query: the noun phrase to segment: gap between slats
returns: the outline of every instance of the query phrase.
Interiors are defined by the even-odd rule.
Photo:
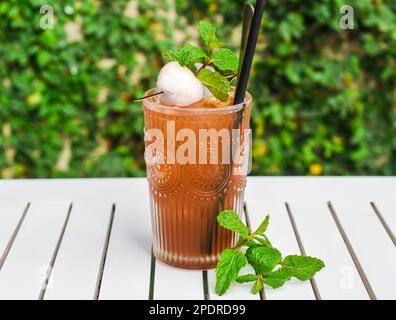
[[[252,233],[251,225],[250,220],[249,214],[246,201],[245,203],[244,201],[244,207],[243,205],[244,212],[246,223],[250,233]],[[259,291],[260,299],[261,300],[266,300],[265,288],[263,285],[263,289]]]
[[[116,209],[116,205],[115,202],[112,206],[109,222],[105,240],[100,264],[97,279],[93,300],[98,300],[99,298],[101,285],[106,261],[107,254],[111,236],[111,233],[113,225],[115,214]]]
[[[150,274],[149,293],[149,300],[153,300],[154,298],[154,291],[155,275],[156,263],[156,259],[153,253],[153,250],[151,250],[151,259]]]
[[[49,264],[48,267],[42,287],[39,294],[38,300],[43,300],[46,292],[50,277],[55,264],[58,253],[64,236],[73,207],[73,203],[70,203],[66,217],[63,225],[57,242]]]
[[[370,202],[370,204],[374,212],[380,221],[386,232],[395,246],[396,246],[396,238],[394,234],[389,226],[386,221],[381,212],[378,208],[374,202]]]
[[[22,225],[24,221],[31,204],[30,201],[26,206],[19,220],[17,225],[14,230],[13,234],[11,236],[10,240],[9,240],[5,249],[1,257],[0,258],[0,272],[2,268],[11,249],[17,236]]]
[[[306,252],[301,239],[292,211],[289,204],[286,202],[285,204],[294,233],[297,242],[301,253],[302,255],[306,256]],[[311,278],[313,279],[310,279],[311,286],[313,290],[315,297],[317,300],[321,300],[321,297],[316,283],[315,278]]]
[[[345,244],[358,272],[361,279],[371,300],[377,300],[376,296],[363,269],[361,264],[358,258],[342,225],[339,219],[335,209],[331,201],[328,201],[327,204],[334,221],[342,237]]]
[[[210,300],[209,290],[208,279],[208,275],[206,270],[205,269],[202,273],[203,278],[203,290],[204,300]]]

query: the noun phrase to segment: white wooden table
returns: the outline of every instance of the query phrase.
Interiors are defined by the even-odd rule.
[[[172,268],[157,262],[151,256],[151,234],[146,179],[79,179],[74,180],[0,180],[0,299],[146,299],[150,297],[156,299],[260,299],[260,295],[250,295],[249,286],[233,285],[230,291],[221,298],[214,293],[215,272],[190,271]],[[326,267],[310,282],[292,281],[280,289],[275,290],[266,287],[262,299],[396,299],[396,178],[363,177],[287,178],[251,177],[248,182],[246,200],[248,211],[246,217],[252,228],[258,225],[267,213],[272,215],[268,234],[273,243],[285,254],[302,253],[319,257],[325,261]]]

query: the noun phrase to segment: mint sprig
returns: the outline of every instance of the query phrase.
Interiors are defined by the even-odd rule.
[[[216,27],[209,23],[201,21],[198,25],[198,29],[200,37],[206,48],[203,49],[187,44],[182,48],[177,50],[170,50],[163,52],[164,58],[169,61],[177,61],[182,66],[188,67],[216,98],[224,101],[228,99],[231,88],[230,79],[235,78],[239,63],[238,59],[233,51],[224,47],[225,44],[217,38],[216,31]],[[198,70],[196,66],[197,62],[201,64]]]
[[[269,224],[269,216],[267,215],[264,220],[254,232],[250,234],[249,230],[240,219],[237,213],[231,210],[225,210],[217,216],[218,223],[223,227],[239,234],[240,238],[235,248],[228,248],[224,251],[216,268],[216,294],[223,295],[234,281],[241,284],[246,283],[253,283],[251,291],[255,295],[266,285],[274,288],[278,288],[282,286],[293,277],[303,281],[309,280],[325,266],[324,262],[317,258],[307,256],[295,255],[289,255],[282,259],[282,254],[278,249],[274,248],[265,234]],[[247,261],[253,268],[256,274],[251,274],[239,275],[240,270],[246,265]]]

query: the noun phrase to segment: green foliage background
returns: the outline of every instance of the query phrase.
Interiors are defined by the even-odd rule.
[[[143,143],[143,118],[140,106],[131,102],[131,97],[140,95],[155,84],[156,75],[164,62],[160,53],[166,49],[178,47],[186,41],[197,42],[196,23],[203,19],[216,23],[223,39],[237,50],[239,42],[241,12],[244,1],[210,0],[117,0],[109,1],[1,0],[0,5],[0,177],[63,177],[144,176]],[[347,174],[392,175],[396,174],[396,0],[329,0],[313,1],[289,0],[268,0],[250,88],[254,98],[253,128],[254,132],[253,173],[264,175]],[[340,30],[340,6],[351,4],[355,12],[355,30]],[[55,16],[54,30],[40,29],[41,5],[52,5]]]

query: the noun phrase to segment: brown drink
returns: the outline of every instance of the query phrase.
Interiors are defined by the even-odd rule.
[[[191,269],[209,269],[215,267],[222,251],[227,247],[236,245],[237,235],[219,226],[216,219],[218,213],[226,209],[234,210],[241,216],[243,211],[244,193],[246,182],[246,172],[242,171],[248,160],[248,148],[243,148],[238,160],[234,161],[234,155],[230,154],[228,161],[224,149],[232,150],[232,143],[242,146],[249,147],[249,138],[245,130],[249,128],[251,108],[251,96],[247,95],[246,103],[234,106],[224,103],[220,106],[207,99],[186,107],[174,107],[161,104],[157,98],[151,98],[144,101],[143,106],[145,123],[147,175],[149,184],[152,225],[153,231],[153,252],[157,259],[174,266]],[[219,139],[214,143],[199,139],[202,129],[228,132],[230,137],[239,132],[240,140]],[[183,140],[175,138],[182,129],[186,129],[197,138],[194,144],[190,139],[188,153],[196,153],[196,163],[185,162],[186,148],[182,149],[186,145],[187,137]],[[155,141],[159,142],[158,137],[151,133],[152,130],[163,133],[163,148],[152,148]]]

